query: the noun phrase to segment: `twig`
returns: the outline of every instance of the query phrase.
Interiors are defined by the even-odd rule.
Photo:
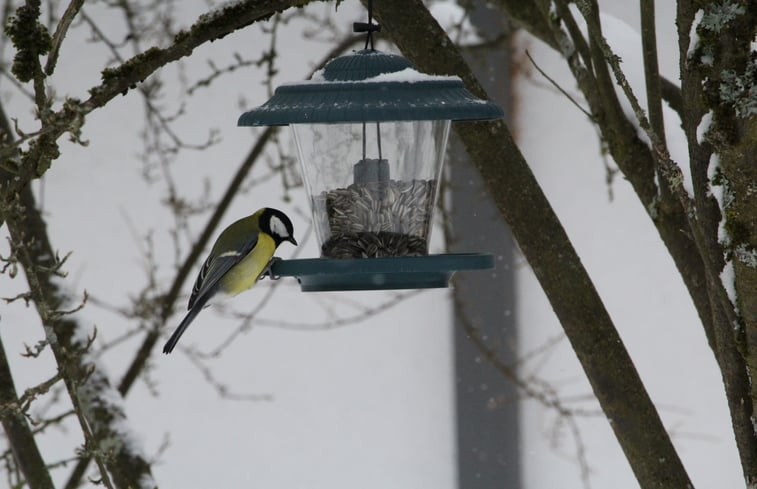
[[[273,401],[273,396],[270,394],[247,394],[231,392],[228,386],[217,379],[210,368],[205,364],[195,350],[184,348],[193,366],[201,373],[204,378],[216,391],[221,398],[229,400],[260,402],[262,401],[267,402]]]
[[[59,372],[47,380],[33,387],[27,388],[18,400],[18,409],[22,412],[26,412],[37,397],[46,393],[50,390],[50,388],[62,379],[61,375]]]
[[[656,39],[655,12],[654,0],[640,0],[641,36],[647,100],[651,129],[656,133],[661,144],[666,145],[662,108],[661,81],[658,66]]]
[[[211,72],[209,75],[194,82],[187,90],[187,95],[192,95],[198,90],[210,86],[213,81],[225,74],[232,73],[241,68],[253,66],[260,66],[264,59],[251,60],[242,58],[238,53],[234,53],[233,57],[235,62],[228,65],[222,68],[217,68],[215,64],[210,60],[208,62]]]
[[[277,328],[286,330],[307,332],[331,330],[357,324],[370,318],[382,311],[391,308],[416,296],[424,292],[422,288],[393,295],[388,299],[372,307],[367,308],[356,314],[313,323],[287,321],[283,320],[276,320],[254,316],[254,321],[256,326]],[[241,315],[234,315],[247,322],[253,319],[253,313],[248,313]]]
[[[9,444],[12,448],[16,463],[31,488],[50,489],[54,487],[49,471],[46,467],[43,459],[20,405],[25,403],[18,398],[14,385],[12,374],[1,338],[0,341],[0,407],[0,418]]]
[[[533,59],[527,49],[525,53],[528,58],[539,73],[543,76],[575,106],[594,123],[597,123],[597,119],[590,113],[585,109],[565,90],[553,79],[543,71]]]
[[[44,71],[49,77],[54,71],[62,42],[73,20],[83,5],[84,0],[71,0],[59,22],[52,38],[52,44]]]
[[[463,309],[459,298],[454,294],[454,307],[455,313],[466,335],[480,353],[482,357],[504,377],[511,382],[528,398],[536,401],[543,406],[555,412],[570,427],[576,450],[576,455],[583,484],[588,489],[590,486],[588,461],[586,457],[585,448],[581,434],[574,416],[600,416],[602,411],[589,411],[578,409],[572,409],[565,406],[553,388],[545,382],[538,382],[543,390],[538,390],[531,385],[533,379],[529,382],[521,378],[516,372],[513,366],[505,364],[499,357],[496,351],[489,347],[482,337],[479,330],[466,315],[462,313]]]

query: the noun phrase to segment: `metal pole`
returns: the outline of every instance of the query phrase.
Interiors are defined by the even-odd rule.
[[[454,291],[456,304],[455,349],[457,426],[458,438],[458,488],[463,489],[521,488],[521,469],[519,461],[520,439],[516,388],[489,365],[464,332],[462,321],[470,322],[487,340],[487,344],[496,348],[505,364],[513,362],[516,357],[515,301],[513,263],[513,239],[460,143],[451,137],[449,174],[451,183],[449,190],[453,239],[449,251],[493,252],[497,257],[495,270],[490,274],[461,272],[457,274]],[[500,43],[466,58],[484,87],[495,102],[505,109],[506,118],[510,117],[509,46],[507,38]],[[497,10],[486,7],[485,2],[477,0],[470,20],[485,39],[496,39],[509,29],[507,21]]]

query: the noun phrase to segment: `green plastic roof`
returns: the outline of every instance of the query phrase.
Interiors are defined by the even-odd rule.
[[[459,77],[426,75],[417,71],[409,60],[400,56],[373,50],[362,50],[332,60],[311,80],[293,84],[285,84],[276,89],[273,97],[263,105],[242,114],[237,124],[241,126],[266,126],[305,123],[337,123],[385,121],[431,120],[489,120],[503,117],[503,110],[491,102],[478,98],[466,90]]]

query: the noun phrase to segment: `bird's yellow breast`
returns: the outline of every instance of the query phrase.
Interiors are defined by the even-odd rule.
[[[257,244],[250,253],[249,253],[226,274],[221,280],[220,288],[225,294],[235,295],[252,287],[258,279],[273,255],[276,247],[273,239],[268,235],[264,233],[259,233]]]

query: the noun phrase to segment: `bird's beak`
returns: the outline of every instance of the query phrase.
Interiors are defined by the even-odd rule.
[[[293,245],[297,246],[298,244],[294,237],[295,236],[289,236],[287,239],[287,241],[291,242]]]

